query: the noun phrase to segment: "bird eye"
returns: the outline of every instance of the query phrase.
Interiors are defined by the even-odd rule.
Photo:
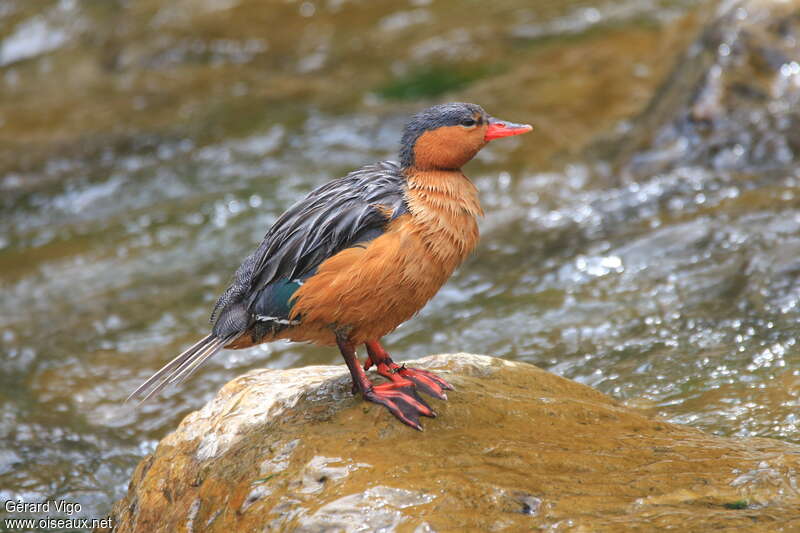
[[[476,121],[473,119],[464,119],[460,124],[461,126],[466,127],[472,127],[476,125]]]

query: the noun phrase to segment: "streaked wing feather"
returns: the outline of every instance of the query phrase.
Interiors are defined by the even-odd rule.
[[[229,320],[221,315],[231,315],[236,308],[250,312],[259,292],[270,284],[279,280],[299,279],[312,272],[326,259],[345,248],[356,244],[355,239],[366,235],[375,236],[391,218],[407,210],[404,197],[405,177],[397,163],[383,162],[357,170],[340,179],[329,182],[311,192],[308,196],[287,210],[269,230],[261,244],[243,263],[237,271],[233,283],[218,300],[212,319],[222,310],[214,328],[215,335],[221,337],[232,334],[236,328],[247,327],[240,318]]]

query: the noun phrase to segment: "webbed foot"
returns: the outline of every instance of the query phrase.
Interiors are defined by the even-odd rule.
[[[413,382],[417,389],[421,392],[442,400],[447,400],[446,390],[454,390],[454,387],[445,380],[437,375],[429,371],[421,369],[396,365],[393,363],[396,368],[390,369],[393,373]]]
[[[404,423],[420,431],[423,429],[419,421],[419,416],[435,417],[436,415],[428,405],[416,392],[414,382],[402,380],[373,386],[363,391],[363,395],[366,400],[383,405],[397,418]]]

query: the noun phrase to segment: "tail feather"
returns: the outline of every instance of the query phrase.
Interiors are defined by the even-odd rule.
[[[181,383],[189,377],[209,358],[219,351],[223,345],[227,343],[227,339],[217,339],[212,343],[205,347],[183,363],[180,367],[175,370],[170,376],[169,383]]]
[[[223,348],[233,337],[221,339],[210,334],[197,342],[161,368],[129,395],[126,402],[134,398],[140,398],[139,404],[143,403],[151,397],[158,393],[171,383],[180,382],[189,377],[203,362]]]

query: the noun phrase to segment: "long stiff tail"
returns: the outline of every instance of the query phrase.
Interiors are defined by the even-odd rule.
[[[234,335],[223,339],[210,334],[193,345],[165,365],[131,393],[126,402],[134,398],[139,398],[141,404],[165,388],[168,384],[182,382],[193,374],[199,367],[204,362],[215,354],[233,339]]]

